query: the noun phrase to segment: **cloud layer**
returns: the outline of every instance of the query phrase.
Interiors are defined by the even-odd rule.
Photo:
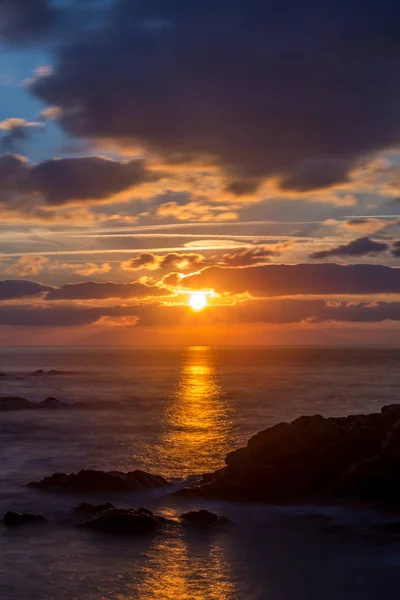
[[[389,0],[362,3],[347,0],[266,2],[253,0],[187,2],[176,0],[161,3],[157,0],[117,0],[109,5],[107,18],[80,37],[79,32],[58,47],[54,73],[33,83],[32,91],[50,106],[62,108],[61,124],[69,133],[87,138],[111,141],[121,147],[142,147],[172,165],[196,161],[220,166],[226,175],[228,188],[237,195],[253,193],[262,179],[279,177],[283,187],[302,191],[323,187],[346,180],[349,171],[361,160],[378,151],[398,145],[400,141],[399,87],[397,75],[400,61],[400,42],[397,29],[400,7]],[[18,2],[17,18],[13,19],[15,39],[29,28],[28,11]],[[32,35],[38,32],[36,11],[32,20]]]

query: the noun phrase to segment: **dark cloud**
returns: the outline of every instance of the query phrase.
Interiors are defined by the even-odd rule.
[[[240,267],[253,265],[269,261],[271,257],[279,256],[279,252],[263,245],[258,247],[244,248],[220,256],[214,255],[208,257],[198,253],[178,252],[172,252],[165,254],[157,254],[146,252],[121,263],[121,268],[128,271],[133,270],[147,269],[152,270],[161,269],[170,271],[175,270],[181,272],[197,270],[209,266],[219,265],[223,266]]]
[[[99,200],[106,199],[110,196],[152,181],[156,181],[164,175],[160,172],[148,170],[146,160],[138,159],[120,162],[97,156],[91,156],[75,158],[54,159],[31,165],[21,156],[7,154],[0,157],[0,176],[2,183],[2,202],[11,203],[15,197],[26,196],[27,198],[40,196],[44,203],[55,206],[63,205],[73,201]]]
[[[112,282],[98,283],[100,282],[87,282],[72,284],[67,284],[58,288],[52,288],[45,297],[49,300],[81,300],[118,298],[123,299],[152,297],[156,297],[169,295],[169,292],[161,287],[147,285],[137,282],[121,284]]]
[[[137,318],[137,324],[145,326],[166,326],[183,327],[224,324],[284,324],[305,322],[314,323],[338,322],[359,323],[379,323],[387,320],[400,321],[400,302],[379,302],[373,303],[351,302],[342,302],[334,303],[323,300],[306,300],[285,299],[281,300],[254,300],[232,306],[211,306],[201,313],[194,313],[185,306],[144,305],[133,307],[116,306],[104,307],[81,307],[76,305],[56,307],[22,306],[0,306],[0,325],[28,327],[66,327],[90,325],[99,322],[111,327],[114,319],[128,317]]]
[[[6,40],[15,43],[19,43],[26,44],[44,35],[55,25],[56,11],[53,9],[51,0],[3,0],[0,4],[0,35]]]
[[[128,260],[121,263],[121,269],[129,271],[131,270],[150,269],[158,268],[159,266],[158,256],[150,252],[144,252]]]
[[[400,64],[399,4],[390,0],[360,2],[355,0],[297,1],[231,0],[205,0],[201,2],[146,0],[117,0],[109,5],[109,16],[82,36],[76,35],[58,47],[54,73],[38,79],[31,89],[40,99],[63,110],[61,124],[70,134],[96,139],[110,139],[122,145],[140,145],[173,164],[196,160],[221,165],[227,177],[229,189],[238,194],[251,193],[262,179],[280,177],[283,187],[302,191],[343,181],[354,166],[374,152],[395,146],[400,142],[400,87],[397,76]]]
[[[53,288],[30,281],[22,280],[5,280],[0,282],[0,300],[2,301],[28,297],[42,295],[51,290]]]
[[[393,244],[391,252],[394,257],[400,257],[400,239],[399,241],[395,241]]]
[[[268,261],[271,257],[275,257],[279,255],[277,251],[262,245],[261,247],[251,248],[243,248],[235,252],[225,254],[221,262],[227,266],[234,267],[241,267],[248,266]]]
[[[204,269],[202,272],[187,276],[180,281],[180,285],[192,289],[213,289],[220,293],[226,292],[234,294],[247,292],[256,297],[295,295],[378,294],[389,293],[400,293],[400,269],[381,265],[365,264],[351,265],[328,264],[303,264],[293,265],[287,264],[269,265],[241,268],[212,267]],[[167,277],[163,279],[165,284],[171,284],[173,280]]]
[[[339,256],[352,256],[359,257],[357,256],[375,255],[384,252],[388,249],[388,244],[374,241],[367,237],[362,237],[345,244],[337,246],[328,250],[316,252],[310,255],[310,258],[317,259],[324,259]]]

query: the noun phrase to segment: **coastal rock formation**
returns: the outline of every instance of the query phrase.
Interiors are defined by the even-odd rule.
[[[307,501],[344,501],[371,502],[391,505],[400,503],[400,404],[383,407],[380,413],[333,418],[325,418],[321,416],[303,416],[290,423],[280,423],[261,432],[251,438],[246,446],[227,455],[225,468],[204,479],[196,486],[182,490],[178,494],[183,495],[244,501],[258,501],[272,503],[289,503]]]
[[[198,510],[190,511],[181,515],[180,518],[183,522],[187,523],[201,529],[207,529],[215,527],[225,526],[233,523],[228,518],[219,516],[207,510]]]
[[[144,508],[139,508],[138,510],[130,509],[118,509],[114,507],[96,514],[93,518],[81,524],[81,526],[106,532],[132,534],[149,533],[168,523],[167,519],[156,515],[149,510]]]
[[[37,514],[33,514],[21,513],[12,511],[8,511],[3,518],[3,523],[5,526],[10,528],[25,524],[32,524],[45,523],[46,521],[43,515]]]
[[[44,490],[77,493],[108,491],[114,492],[143,491],[159,488],[169,485],[169,482],[161,476],[150,474],[140,470],[125,473],[117,471],[112,471],[108,472],[88,469],[75,473],[56,473],[39,481],[29,483],[27,486]]]
[[[4,397],[0,399],[0,411],[36,410],[44,409],[48,410],[69,409],[71,406],[56,399],[57,398],[50,397],[41,402],[33,402],[21,397]]]

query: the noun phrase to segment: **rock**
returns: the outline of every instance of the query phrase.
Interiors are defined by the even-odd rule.
[[[48,397],[42,402],[44,403],[40,403],[42,408],[46,408],[59,409],[69,408],[69,405],[66,404],[53,397]]]
[[[233,523],[228,518],[219,516],[207,510],[199,510],[195,511],[192,511],[185,513],[180,516],[180,519],[186,523],[202,529],[207,529],[215,527],[225,526]]]
[[[0,399],[0,411],[36,410],[44,409],[48,410],[61,409],[67,409],[71,406],[60,401],[55,398],[47,398],[42,402],[33,402],[21,397],[4,397]]]
[[[43,376],[44,374],[44,370],[42,369],[40,369],[31,373],[31,376]]]
[[[8,511],[3,518],[3,522],[5,526],[10,528],[24,524],[34,524],[45,523],[46,521],[43,515],[39,514],[31,514]]]
[[[20,397],[4,397],[0,399],[0,410],[5,411],[22,410],[26,410],[32,408],[32,403],[28,400],[24,398]]]
[[[275,503],[294,503],[315,501],[376,502],[385,505],[400,503],[400,405],[392,405],[383,408],[380,413],[333,418],[325,418],[321,415],[303,416],[290,423],[280,423],[261,432],[250,439],[246,447],[234,451],[227,455],[225,468],[207,476],[194,486],[181,490],[176,494],[190,497],[195,496],[210,499],[218,498],[227,500]]]
[[[56,473],[39,481],[29,483],[27,486],[50,491],[62,491],[76,493],[80,493],[104,491],[120,492],[137,491],[142,491],[164,487],[169,485],[168,481],[158,475],[154,475],[138,470],[126,473],[120,472],[108,472],[96,470],[82,470],[76,474]]]
[[[96,515],[94,518],[85,522],[80,526],[107,532],[126,534],[139,534],[148,533],[153,531],[168,523],[168,521],[162,517],[156,515],[147,509],[142,508],[138,510],[130,509],[125,509],[109,508],[109,509]]]
[[[47,376],[53,376],[62,375],[62,371],[54,370],[56,369],[51,369],[51,370],[47,372]]]

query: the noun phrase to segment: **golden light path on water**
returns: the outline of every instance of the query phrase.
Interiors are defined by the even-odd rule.
[[[190,347],[185,352],[177,384],[170,396],[164,416],[165,429],[157,449],[161,465],[173,465],[177,475],[183,476],[208,472],[220,466],[221,460],[232,447],[234,436],[233,420],[223,394],[214,362],[213,350],[208,347]],[[136,598],[148,600],[235,600],[237,596],[236,582],[228,556],[226,536],[207,535],[194,538],[187,532],[181,530],[175,534],[155,538],[145,553],[143,566],[137,576],[138,585]],[[170,507],[169,516],[175,517],[180,514],[182,506]]]
[[[162,438],[160,452],[163,465],[173,464],[177,475],[184,476],[209,472],[220,466],[225,456],[231,449],[235,441],[233,421],[231,413],[218,380],[212,349],[208,347],[189,347],[186,352],[177,385],[170,398],[165,415],[165,432]]]
[[[154,540],[147,552],[138,590],[138,598],[148,600],[233,600],[237,598],[235,586],[228,562],[225,557],[225,551],[218,539],[211,536],[201,542],[191,542],[182,536]]]

